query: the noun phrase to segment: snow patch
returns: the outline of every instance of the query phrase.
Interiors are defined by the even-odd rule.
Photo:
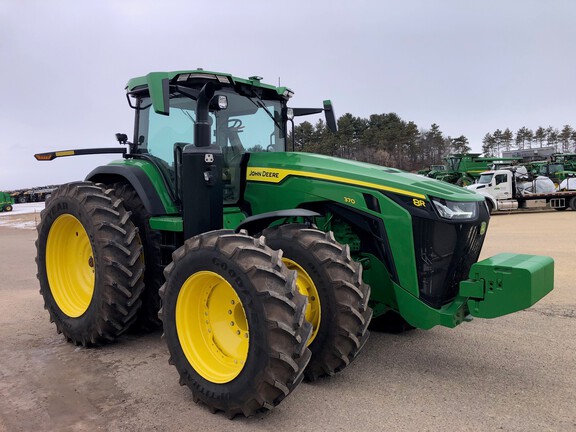
[[[13,205],[13,211],[9,212],[0,212],[0,226],[21,229],[35,229],[40,219],[40,212],[44,209],[45,205],[42,201],[38,203],[22,203]]]

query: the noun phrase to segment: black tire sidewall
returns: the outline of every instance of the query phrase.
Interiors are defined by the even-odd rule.
[[[68,196],[60,196],[51,198],[43,216],[38,238],[39,244],[45,246],[38,249],[39,275],[41,287],[49,287],[46,269],[46,245],[51,228],[58,217],[68,214],[79,220],[88,235],[94,260],[95,278],[93,297],[87,310],[79,317],[69,317],[58,306],[50,289],[41,289],[47,308],[54,320],[58,321],[57,326],[74,339],[81,339],[86,328],[91,326],[96,317],[97,305],[102,302],[102,291],[99,287],[99,267],[103,266],[102,257],[99,252],[100,248],[96,247],[95,232],[94,226],[87,222],[91,220],[84,207],[76,200]]]
[[[264,351],[269,344],[266,333],[262,331],[266,326],[264,308],[248,275],[232,260],[221,253],[217,249],[209,250],[202,249],[190,252],[182,258],[184,262],[172,271],[166,287],[166,294],[163,299],[164,325],[164,330],[167,340],[178,341],[175,312],[178,295],[182,286],[190,276],[200,271],[211,271],[221,276],[233,287],[241,301],[248,321],[250,340],[247,360],[240,374],[224,386],[207,380],[194,370],[185,355],[179,342],[171,346],[172,361],[188,385],[193,387],[205,394],[221,395],[225,387],[225,396],[231,400],[245,400],[245,395],[254,393],[257,382],[256,378],[268,365],[268,354]]]
[[[316,335],[309,347],[313,356],[317,354],[331,334],[331,333],[336,332],[338,327],[330,325],[333,316],[337,316],[337,303],[334,296],[335,292],[330,284],[331,278],[329,272],[322,265],[314,254],[308,250],[300,246],[299,243],[282,238],[267,239],[268,246],[274,249],[283,251],[283,257],[290,259],[300,266],[308,275],[312,279],[319,297],[321,312],[321,317],[318,330]]]
[[[161,236],[160,232],[152,229],[149,222],[151,215],[146,209],[134,188],[129,183],[117,183],[112,185],[115,195],[123,200],[125,208],[131,212],[131,219],[134,224],[139,230],[139,235],[143,246],[145,263],[145,271],[144,276],[145,288],[141,298],[143,304],[138,314],[138,318],[131,328],[133,330],[146,332],[156,330],[162,326],[162,322],[158,317],[158,312],[161,306],[161,303],[158,291],[165,281],[163,273],[161,242]]]

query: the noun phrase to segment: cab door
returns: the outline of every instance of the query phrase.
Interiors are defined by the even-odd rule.
[[[510,177],[511,173],[499,173],[494,176],[493,183],[493,195],[496,200],[504,200],[513,198],[512,194],[511,179]]]

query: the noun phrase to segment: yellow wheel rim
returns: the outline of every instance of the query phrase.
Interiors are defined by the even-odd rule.
[[[296,282],[298,290],[300,293],[308,298],[308,302],[305,314],[306,320],[312,324],[313,328],[312,334],[308,342],[308,346],[313,342],[319,330],[321,318],[321,308],[320,301],[317,289],[313,281],[306,271],[297,263],[287,258],[282,258],[285,265],[291,270],[297,270],[297,278]]]
[[[65,214],[60,216],[53,222],[48,235],[46,247],[46,271],[51,293],[56,303],[63,313],[70,317],[75,318],[85,313],[91,302],[94,293],[95,277],[95,272],[93,252],[90,240],[84,228],[79,220],[70,214]]]
[[[240,374],[247,360],[249,345],[249,331],[247,318],[241,301],[233,287],[222,277],[214,272],[206,271],[200,271],[192,275],[184,282],[178,295],[176,306],[176,328],[180,344],[187,359],[193,368],[205,379],[211,382],[220,384],[230,382]]]

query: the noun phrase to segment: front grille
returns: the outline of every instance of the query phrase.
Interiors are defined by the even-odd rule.
[[[438,308],[454,299],[458,293],[460,281],[468,278],[469,269],[478,259],[485,235],[480,235],[480,226],[483,221],[488,221],[488,215],[482,214],[478,221],[463,223],[450,223],[438,220],[413,216],[413,229],[416,260],[419,284],[420,298],[431,307]]]

